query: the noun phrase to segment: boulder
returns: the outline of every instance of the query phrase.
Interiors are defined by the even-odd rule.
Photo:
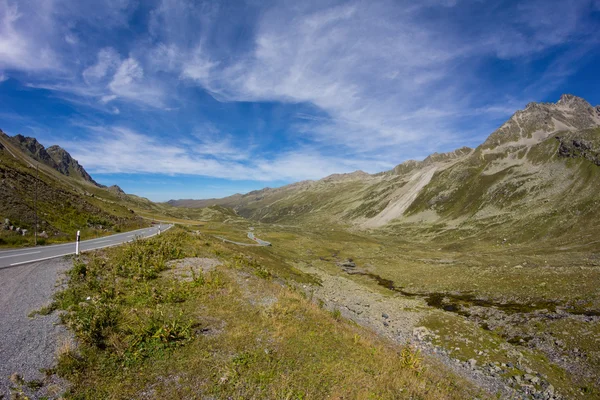
[[[436,335],[427,328],[423,326],[419,327],[417,327],[413,329],[413,336],[417,338],[420,342],[421,341],[429,340],[436,337],[438,336]]]

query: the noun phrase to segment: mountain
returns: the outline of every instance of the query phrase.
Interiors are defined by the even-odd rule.
[[[12,138],[0,130],[0,212],[1,221],[9,220],[9,224],[0,226],[0,244],[28,244],[35,226],[36,210],[39,227],[38,231],[47,233],[41,237],[59,240],[72,236],[76,230],[81,230],[83,235],[111,231],[119,231],[143,226],[148,223],[133,212],[132,207],[135,203],[130,199],[122,200],[107,189],[97,184],[79,163],[70,156],[68,152],[57,146],[46,149],[36,139],[17,135]],[[27,229],[30,233],[25,238],[10,230],[10,226]]]
[[[96,183],[83,167],[79,164],[77,160],[73,159],[69,153],[61,147],[55,145],[48,148],[47,152],[56,164],[56,169],[64,175],[82,179],[99,187],[100,185]]]
[[[100,187],[91,177],[83,167],[64,149],[56,145],[46,148],[38,142],[35,138],[23,136],[19,134],[11,137],[0,131],[4,139],[8,140],[20,148],[26,154],[38,161],[56,170],[64,175],[90,182],[96,186]]]
[[[390,229],[403,224],[436,224],[450,229],[500,224],[511,231],[518,231],[522,237],[540,237],[553,232],[559,235],[588,226],[598,219],[600,200],[600,106],[593,107],[584,99],[571,95],[562,95],[557,103],[529,103],[524,110],[517,112],[475,149],[462,148],[452,152],[432,155],[421,161],[409,160],[388,171],[372,175],[361,172],[331,176],[317,181],[305,181],[274,189],[268,188],[222,199],[170,201],[173,206],[200,207],[218,205],[233,208],[239,215],[264,222],[347,223],[363,229],[381,228]]]
[[[167,204],[157,204],[145,198],[127,194],[116,184],[109,187],[98,184],[70,154],[59,146],[44,147],[34,138],[18,135],[10,137],[0,130],[0,245],[21,245],[32,244],[37,210],[38,231],[48,234],[41,236],[43,240],[58,241],[72,238],[76,230],[81,230],[83,237],[137,228],[148,225],[150,219],[169,220],[173,219],[203,221],[230,221],[240,219],[231,210],[220,207],[213,207],[202,209],[190,209],[174,208]],[[27,229],[29,234],[22,236],[9,227]],[[6,219],[10,220],[8,224],[3,223]]]

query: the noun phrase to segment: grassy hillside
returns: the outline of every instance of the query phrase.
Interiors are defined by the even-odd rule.
[[[597,233],[600,217],[597,206],[600,202],[600,109],[590,106],[585,100],[565,94],[557,103],[532,103],[512,117],[475,150],[464,148],[445,154],[434,154],[422,161],[408,161],[387,172],[371,175],[360,172],[331,176],[318,181],[306,181],[274,189],[270,188],[217,200],[185,201],[170,201],[170,205],[201,206],[216,204],[234,209],[241,216],[262,222],[291,224],[316,225],[325,222],[361,229],[384,229],[396,226],[420,224],[447,228],[448,232],[458,229],[468,234],[480,234],[484,237],[490,237],[487,227],[494,226],[494,232],[508,235],[514,240],[543,240],[560,237],[577,241],[581,235]]]
[[[66,311],[62,318],[72,330],[80,344],[77,348],[65,343],[56,369],[51,371],[69,379],[72,383],[67,398],[253,398],[321,399],[325,398],[428,399],[455,399],[472,398],[479,393],[469,384],[432,359],[422,355],[413,348],[392,343],[342,318],[339,310],[328,311],[296,289],[294,285],[315,282],[313,278],[265,254],[261,257],[220,243],[208,235],[193,235],[176,228],[157,238],[106,251],[74,263],[67,289],[57,295],[54,306]]]
[[[28,244],[32,242],[35,218],[36,184],[37,186],[37,213],[40,233],[45,231],[48,235],[48,241],[73,240],[76,231],[82,229],[84,236],[94,235],[141,227],[147,223],[124,206],[116,203],[111,204],[78,191],[67,179],[61,179],[43,169],[39,169],[39,180],[35,169],[14,157],[7,151],[0,150],[0,179],[3,184],[3,189],[0,193],[0,220],[9,219],[10,225],[28,230],[28,236],[22,236],[13,231],[5,230],[0,231],[0,245]],[[45,239],[41,238],[40,243],[44,243]]]
[[[0,194],[0,228],[4,228],[4,220],[9,219],[8,227],[13,226],[13,230],[0,229],[0,246],[19,246],[32,245],[35,221],[36,193],[37,197],[38,233],[46,232],[38,239],[38,244],[42,244],[74,239],[76,231],[81,230],[83,239],[147,226],[153,219],[179,222],[234,221],[239,218],[232,210],[218,206],[201,209],[183,209],[164,204],[154,203],[147,199],[124,193],[118,186],[104,187],[96,184],[86,171],[61,148],[53,146],[47,150],[33,138],[11,138],[0,131],[0,180],[2,187]],[[27,229],[27,236],[16,232],[16,228]]]

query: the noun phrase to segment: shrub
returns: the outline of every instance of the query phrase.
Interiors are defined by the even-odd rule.
[[[105,348],[107,339],[117,324],[119,314],[115,305],[106,303],[99,301],[92,301],[90,302],[83,302],[78,305],[70,312],[66,318],[66,323],[74,332],[77,337],[85,343],[98,348]]]

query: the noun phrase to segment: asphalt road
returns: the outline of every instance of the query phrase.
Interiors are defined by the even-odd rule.
[[[76,244],[73,242],[64,244],[45,246],[32,247],[20,249],[0,251],[0,269],[4,268],[17,266],[72,254],[75,254]],[[134,240],[136,237],[145,238],[156,235],[160,229],[162,233],[173,226],[165,223],[146,228],[94,239],[80,241],[80,252],[88,251],[117,245]]]

